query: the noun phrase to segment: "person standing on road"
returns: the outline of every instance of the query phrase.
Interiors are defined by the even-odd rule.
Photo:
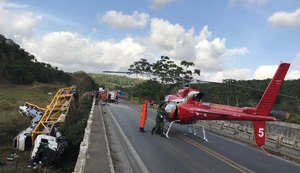
[[[115,99],[115,103],[118,104],[118,102],[119,94],[117,92]]]
[[[164,122],[164,117],[168,116],[167,115],[167,112],[165,110],[166,104],[167,103],[164,102],[160,103],[158,108],[157,111],[156,123],[154,127],[152,129],[151,133],[153,136],[154,132],[159,134],[163,137],[165,137],[164,132],[163,134]]]
[[[148,100],[145,100],[142,106],[141,114],[140,119],[140,132],[146,132],[144,129],[147,117],[147,108]]]

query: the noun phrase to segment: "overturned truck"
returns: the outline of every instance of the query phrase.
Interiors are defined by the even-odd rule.
[[[27,128],[18,134],[13,140],[13,146],[14,148],[22,151],[31,149],[31,165],[33,168],[39,165],[54,165],[58,163],[62,154],[64,150],[67,146],[67,143],[58,128],[63,125],[67,116],[76,109],[75,104],[78,98],[78,96],[75,85],[71,87],[59,89],[55,96],[53,98],[50,104],[45,107],[47,108],[42,108],[34,104],[26,103],[18,108],[21,114],[31,119],[31,125]]]

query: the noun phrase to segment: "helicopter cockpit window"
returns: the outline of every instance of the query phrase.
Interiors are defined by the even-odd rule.
[[[201,92],[198,93],[193,95],[193,100],[198,101],[198,102],[203,98],[204,94]]]

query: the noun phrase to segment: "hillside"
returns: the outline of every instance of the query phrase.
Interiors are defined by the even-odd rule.
[[[30,84],[34,82],[51,83],[51,82],[68,83],[71,79],[69,75],[56,67],[53,67],[49,64],[42,62],[38,62],[34,56],[27,52],[17,44],[13,40],[5,38],[4,36],[0,34],[0,83],[7,83],[7,81],[16,84]]]
[[[145,82],[145,80],[136,78],[132,78],[125,76],[114,75],[108,74],[95,74],[91,73],[93,74],[89,74],[95,81],[97,84],[103,87],[117,89],[124,89],[133,87],[144,82]]]
[[[65,154],[62,156],[64,161],[62,164],[63,169],[55,171],[58,172],[70,172],[74,169],[74,165],[76,161],[79,148],[84,133],[84,129],[86,126],[87,118],[92,102],[91,98],[83,96],[85,92],[96,90],[98,86],[90,76],[84,72],[66,73],[48,64],[42,62],[38,62],[33,55],[31,55],[18,45],[11,40],[0,35],[0,118],[0,151],[1,155],[0,162],[12,153],[17,153],[20,159],[18,162],[18,169],[14,170],[10,166],[4,167],[4,172],[11,170],[10,172],[33,172],[27,167],[30,154],[29,151],[21,152],[12,149],[12,141],[15,136],[30,125],[30,121],[27,117],[21,116],[17,108],[27,102],[39,105],[41,107],[45,107],[51,102],[54,93],[56,93],[58,89],[68,87],[75,84],[80,95],[76,111],[68,118],[71,124],[63,126],[62,129],[64,135],[70,146],[65,150]]]

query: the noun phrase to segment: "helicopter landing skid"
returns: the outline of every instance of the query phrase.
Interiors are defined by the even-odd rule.
[[[203,125],[200,126],[202,126],[202,130],[203,136],[198,135],[197,133],[197,129],[195,128],[195,124],[191,126],[188,126],[189,130],[189,132],[198,137],[199,137],[205,141],[208,142],[208,139],[206,137],[206,133],[205,129]],[[191,129],[192,126],[193,129]]]
[[[174,124],[172,123],[179,122],[181,121],[179,120],[175,120],[171,122],[166,133],[164,131],[163,133],[168,139],[169,137],[169,135],[168,134],[172,125]]]

